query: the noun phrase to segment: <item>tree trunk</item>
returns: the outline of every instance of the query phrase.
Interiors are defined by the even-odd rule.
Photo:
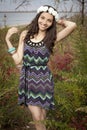
[[[82,17],[81,23],[83,26],[84,22],[84,0],[82,0],[81,4],[82,2],[82,9],[81,13]]]

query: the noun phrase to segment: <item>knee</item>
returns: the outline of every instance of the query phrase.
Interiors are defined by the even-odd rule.
[[[34,120],[35,121],[40,121],[44,120],[44,113],[41,108],[34,106],[29,105],[28,107],[31,113]]]
[[[33,118],[35,121],[39,121],[43,120],[42,115],[40,114],[36,115],[38,114],[33,114]]]
[[[46,116],[47,115],[42,112],[38,113],[37,115],[37,113],[33,113],[33,117],[35,121],[43,121],[45,118]]]

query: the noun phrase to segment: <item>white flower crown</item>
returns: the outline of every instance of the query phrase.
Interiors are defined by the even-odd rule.
[[[38,8],[37,13],[43,12],[47,12],[54,16],[56,21],[60,20],[59,19],[59,16],[56,10],[54,10],[54,8],[46,6],[42,6]]]

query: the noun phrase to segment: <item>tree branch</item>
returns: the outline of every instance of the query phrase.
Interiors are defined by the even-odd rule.
[[[31,0],[24,0],[14,9],[16,10],[20,7],[24,5],[24,4],[29,2]]]

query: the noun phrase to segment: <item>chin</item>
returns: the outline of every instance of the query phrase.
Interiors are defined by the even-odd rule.
[[[46,31],[48,29],[39,28],[40,31]]]

